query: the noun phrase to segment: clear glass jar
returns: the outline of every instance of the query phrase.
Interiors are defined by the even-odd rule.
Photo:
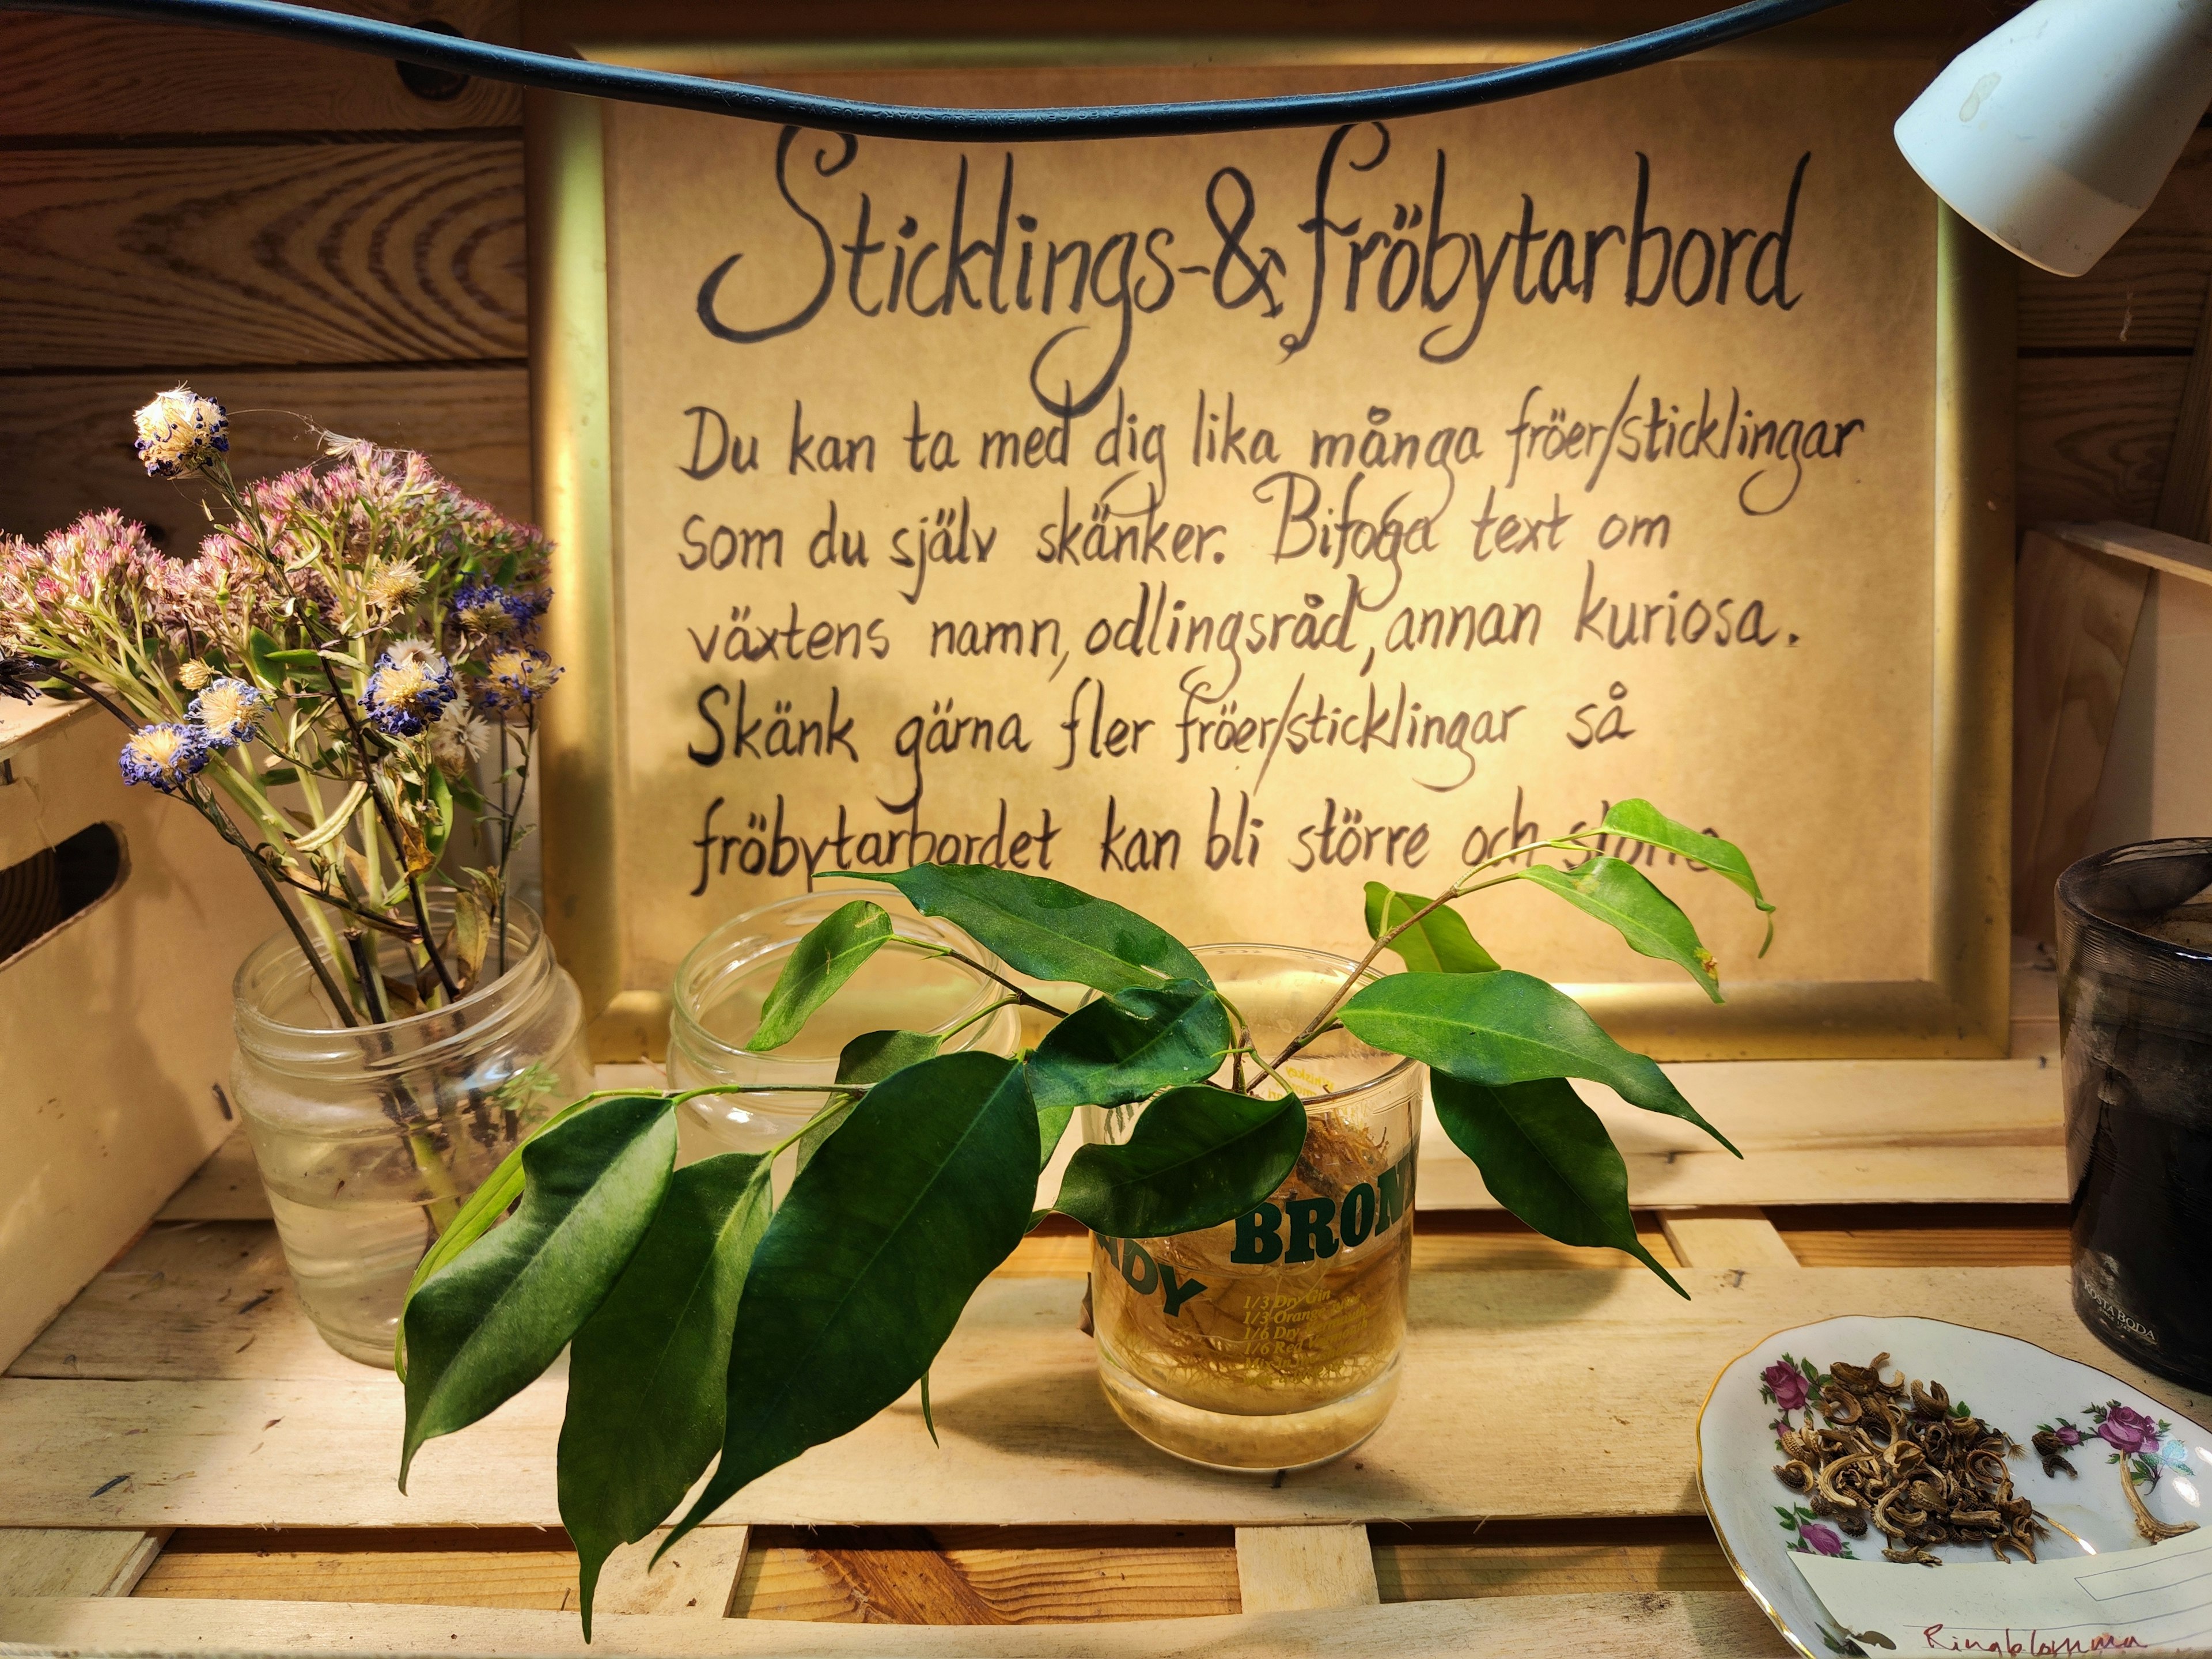
[[[893,943],[877,951],[788,1043],[769,1054],[748,1054],[743,1046],[757,1029],[762,1005],[798,941],[825,916],[856,898],[868,898],[890,913],[896,938],[933,947],[949,947],[999,973],[1004,965],[955,927],[920,915],[894,888],[822,889],[771,902],[736,916],[702,939],[678,966],[673,988],[667,1070],[669,1086],[679,1090],[720,1085],[808,1085],[833,1082],[840,1052],[854,1036],[885,1029],[950,1034],[944,1052],[980,1051],[1012,1056],[1019,1045],[1021,1025],[1015,1008],[986,1012],[1006,994],[1004,988],[965,964]],[[763,1092],[703,1096],[684,1103],[678,1113],[681,1162],[730,1151],[758,1152],[790,1134],[823,1104],[821,1095]]]
[[[591,1091],[592,1077],[577,986],[558,964],[535,914],[511,903],[507,927],[508,970],[449,1007],[373,1026],[334,1029],[307,963],[287,933],[248,956],[234,980],[234,1094],[250,1134],[289,1266],[307,1312],[333,1349],[366,1364],[390,1367],[400,1305],[416,1262],[457,1208],[538,1121]],[[433,904],[433,926],[441,930],[447,919]]]
[[[1304,1100],[1310,1125],[1304,1152],[1289,1178],[1254,1212],[1230,1224],[1168,1238],[1094,1239],[1091,1299],[1101,1381],[1113,1409],[1145,1439],[1181,1458],[1215,1468],[1267,1472],[1308,1466],[1343,1455],[1378,1427],[1396,1397],[1404,1341],[1424,1071],[1416,1062],[1365,1046],[1340,1029],[1320,1039],[1281,1068]],[[1199,946],[1194,953],[1249,1023],[1247,1042],[1271,1058],[1300,1033],[1355,964],[1322,951],[1257,945]],[[1085,1139],[1097,1144],[1126,1141],[1146,1106],[1084,1109]]]

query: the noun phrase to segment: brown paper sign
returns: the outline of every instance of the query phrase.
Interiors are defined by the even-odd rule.
[[[1929,971],[1936,210],[1887,135],[1923,65],[1741,58],[1674,66],[1498,107],[1341,130],[1012,148],[885,143],[617,105],[605,117],[618,611],[620,905],[629,983],[657,989],[686,948],[720,919],[840,870],[974,860],[1052,876],[1131,905],[1189,939],[1362,944],[1361,883],[1437,891],[1473,860],[1589,823],[1630,795],[1740,842],[1782,909],[1776,946],[1734,889],[1660,856],[1652,865],[1736,980],[1916,980]],[[1504,961],[1563,981],[1637,981],[1675,973],[1518,883],[1465,906],[1476,933]],[[815,76],[805,85],[850,95],[1008,102],[1081,95],[1079,76],[1005,71],[956,76]],[[1111,78],[1107,97],[1224,89],[1188,73]]]

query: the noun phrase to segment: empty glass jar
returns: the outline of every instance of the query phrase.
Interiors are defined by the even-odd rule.
[[[1305,1149],[1288,1179],[1254,1211],[1222,1227],[1164,1238],[1094,1239],[1091,1279],[1097,1360],[1105,1394],[1121,1418],[1152,1443],[1193,1462],[1225,1469],[1273,1471],[1322,1462],[1353,1448],[1383,1421],[1397,1393],[1405,1333],[1423,1071],[1416,1062],[1366,1047],[1340,1028],[1280,1067],[1307,1107]],[[1249,1024],[1246,1042],[1272,1059],[1304,1029],[1355,964],[1325,951],[1254,944],[1199,947],[1194,953]],[[1146,1106],[1084,1109],[1085,1139],[1103,1144],[1126,1141]]]
[[[949,947],[999,973],[1004,966],[956,927],[920,915],[894,888],[872,885],[807,892],[744,912],[707,935],[678,965],[673,991],[667,1070],[670,1087],[681,1090],[718,1085],[816,1085],[833,1081],[841,1049],[855,1036],[879,1030],[899,1030],[945,1034],[944,1052],[978,1051],[1012,1055],[1022,1030],[1016,1010],[992,1006],[1006,995],[1005,988],[974,969],[932,951]],[[883,906],[892,916],[895,941],[877,951],[789,1042],[769,1054],[748,1054],[743,1046],[757,1029],[762,1005],[797,942],[824,917],[858,897]],[[822,1094],[759,1091],[703,1096],[685,1103],[678,1113],[681,1158],[687,1162],[725,1151],[761,1151],[801,1127],[824,1101]]]

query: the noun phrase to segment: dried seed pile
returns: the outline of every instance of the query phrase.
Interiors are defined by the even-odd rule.
[[[1889,1356],[1883,1352],[1863,1368],[1838,1362],[1816,1401],[1827,1426],[1780,1427],[1778,1431],[1787,1461],[1774,1469],[1781,1480],[1852,1537],[1864,1537],[1871,1526],[1887,1540],[1883,1559],[1939,1565],[1933,1545],[1987,1543],[2000,1561],[2014,1550],[2033,1563],[2036,1540],[2045,1532],[2029,1500],[2014,1495],[2006,1459],[2022,1451],[2010,1437],[1973,1416],[1956,1413],[1942,1384],[1881,1377]]]

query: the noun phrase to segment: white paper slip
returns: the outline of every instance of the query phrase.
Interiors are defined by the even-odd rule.
[[[1843,1632],[1872,1651],[2042,1656],[2121,1651],[2212,1650],[2212,1528],[2201,1529],[2154,1547],[2035,1564],[1948,1561],[1939,1568],[1801,1554],[1790,1557]]]

